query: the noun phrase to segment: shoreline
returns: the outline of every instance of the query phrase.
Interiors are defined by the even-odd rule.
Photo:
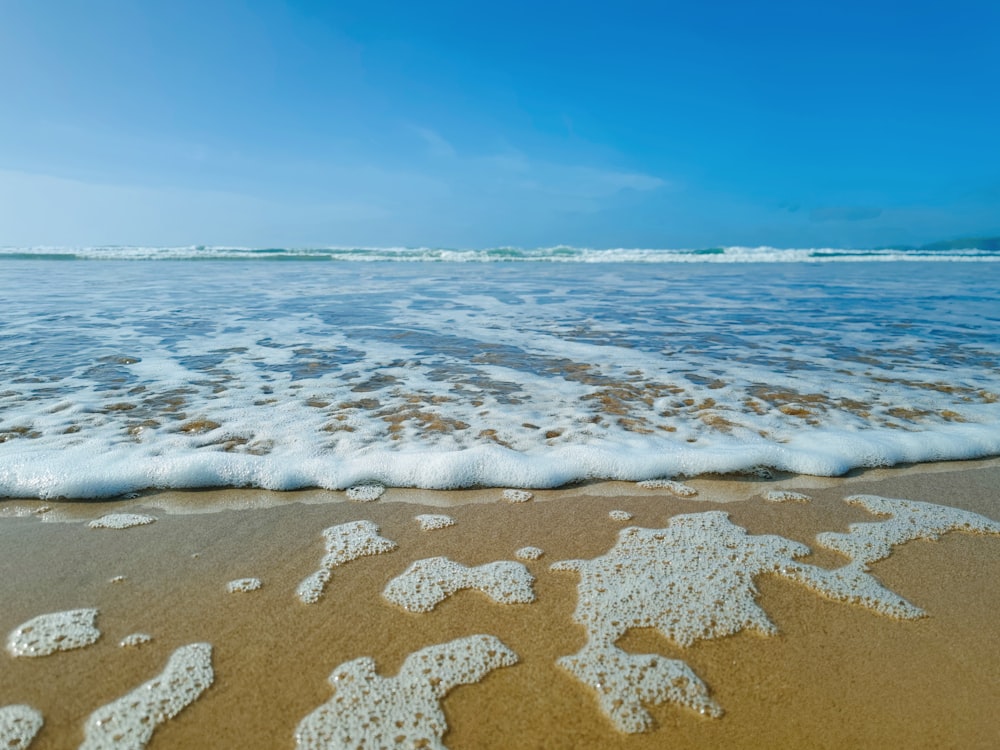
[[[376,503],[349,503],[342,492],[233,490],[155,493],[123,501],[0,501],[0,555],[4,568],[0,625],[5,635],[36,614],[95,606],[102,637],[92,646],[33,659],[0,655],[0,706],[27,703],[42,712],[46,722],[31,747],[43,749],[79,744],[87,715],[159,673],[172,651],[190,642],[212,643],[215,683],[196,701],[157,729],[148,747],[293,747],[295,725],[331,697],[329,673],[348,660],[371,655],[379,675],[395,675],[406,656],[424,647],[479,633],[494,635],[521,657],[517,665],[495,670],[478,683],[456,688],[443,699],[449,748],[602,746],[612,748],[733,746],[826,746],[992,747],[1000,741],[991,709],[1000,698],[996,613],[1000,600],[1000,537],[960,533],[904,544],[870,568],[880,582],[927,612],[920,620],[899,620],[826,597],[772,574],[755,577],[757,600],[779,632],[769,637],[746,631],[682,647],[650,629],[631,630],[617,644],[629,653],[656,653],[688,663],[726,713],[716,720],[671,703],[648,707],[656,724],[651,732],[630,735],[618,732],[598,708],[596,693],[554,662],[581,649],[587,634],[573,619],[579,575],[548,568],[561,559],[591,559],[608,552],[625,526],[661,529],[675,515],[720,510],[751,534],[777,534],[812,548],[804,563],[837,568],[845,557],[815,545],[816,534],[881,519],[841,500],[848,495],[870,494],[953,506],[1000,521],[1000,458],[869,470],[842,477],[697,477],[683,480],[699,493],[689,499],[623,482],[604,482],[536,492],[529,503],[502,503],[499,489],[458,491],[388,490]],[[460,591],[426,614],[406,612],[381,597],[385,584],[415,561],[441,555],[470,566],[514,558],[514,551],[529,544],[545,550],[541,560],[522,562],[534,578],[535,603],[498,605],[479,591]],[[298,602],[293,591],[323,557],[322,528],[362,519],[373,521],[399,548],[334,568],[325,595],[312,606]],[[124,530],[90,529],[84,522],[111,512],[146,512],[157,522]],[[422,509],[454,517],[454,527],[424,532],[413,519]],[[771,489],[809,494],[809,503],[771,503],[762,498]],[[262,580],[260,591],[230,595],[226,582],[252,575]],[[122,649],[117,641],[138,630],[154,637],[147,645]],[[628,523],[610,520],[610,509],[633,514]]]

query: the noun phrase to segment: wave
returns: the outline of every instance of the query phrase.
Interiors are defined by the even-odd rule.
[[[731,247],[683,249],[629,248],[594,249],[561,245],[541,248],[498,247],[481,249],[464,249],[417,247],[339,247],[265,248],[218,246],[153,247],[145,246],[43,247],[0,247],[0,260],[71,261],[152,261],[189,260],[391,262],[451,262],[484,263],[538,262],[557,263],[791,263],[878,262],[994,262],[1000,260],[1000,250],[973,247],[961,249],[882,249]]]

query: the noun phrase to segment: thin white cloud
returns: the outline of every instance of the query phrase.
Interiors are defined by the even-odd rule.
[[[433,130],[428,128],[414,126],[413,130],[424,142],[428,152],[431,156],[439,158],[454,158],[457,154],[455,148],[444,138],[440,134]]]

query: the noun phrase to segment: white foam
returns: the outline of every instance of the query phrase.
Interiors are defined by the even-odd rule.
[[[613,643],[590,640],[582,650],[574,655],[560,658],[557,662],[583,683],[596,689],[600,707],[619,730],[628,733],[646,732],[654,726],[652,718],[642,705],[670,702],[685,706],[704,715],[715,718],[722,715],[722,710],[710,696],[707,687],[683,661],[672,659],[656,654],[634,654],[623,651]]]
[[[84,724],[85,739],[79,750],[142,750],[150,740],[157,726],[172,718],[196,700],[214,681],[214,673],[211,662],[212,648],[209,643],[195,643],[178,648],[170,657],[164,670],[153,679],[139,686],[127,694],[93,712]]]
[[[537,547],[531,546],[528,546],[517,549],[514,554],[517,559],[528,561],[532,561],[540,559],[544,554],[543,550]]]
[[[533,498],[533,493],[525,490],[515,489],[505,489],[501,494],[502,499],[510,503],[523,503],[529,501]]]
[[[444,748],[442,739],[447,729],[446,717],[440,706],[441,699],[455,686],[473,684],[495,669],[517,663],[517,655],[492,635],[475,635],[422,649],[408,656],[396,677],[382,677],[375,672],[375,661],[367,656],[342,664],[328,678],[334,692],[329,700],[305,717],[295,730],[296,747],[305,750],[323,750],[342,747],[391,748]]]
[[[634,515],[629,512],[622,510],[611,510],[608,515],[611,520],[622,522],[626,522],[632,519]]]
[[[869,565],[890,555],[893,547],[917,539],[935,540],[942,534],[953,531],[1000,535],[1000,523],[975,513],[937,504],[869,495],[857,495],[846,498],[846,502],[860,506],[877,515],[890,515],[888,520],[850,524],[848,533],[824,532],[817,535],[817,543],[851,558],[851,562],[840,568],[828,570],[811,566],[795,566],[794,577],[832,598],[853,602],[897,618],[915,618],[924,615],[923,609],[884,589],[868,572]]]
[[[767,491],[765,498],[768,502],[779,503],[789,502],[806,503],[811,501],[811,497],[805,494],[792,491],[778,490]]]
[[[437,530],[449,527],[455,525],[456,521],[452,517],[442,514],[421,514],[414,517],[419,523],[421,529],[425,531]]]
[[[123,637],[119,644],[120,647],[127,648],[133,648],[151,642],[152,636],[146,633],[136,632]]]
[[[347,488],[346,493],[348,499],[357,502],[372,502],[377,500],[385,493],[385,487],[380,484],[369,483],[357,485]]]
[[[320,568],[301,582],[296,592],[301,601],[308,604],[317,602],[329,581],[332,569],[363,556],[386,553],[397,549],[396,543],[379,536],[379,527],[371,521],[361,520],[327,528],[322,532],[326,553],[322,559]]]
[[[44,723],[42,714],[32,707],[21,704],[0,707],[0,746],[6,750],[23,750],[29,746]]]
[[[511,561],[499,561],[474,567],[468,567],[444,557],[436,557],[415,561],[405,572],[387,583],[382,595],[389,601],[412,612],[428,612],[451,595],[462,589],[476,589],[484,593],[496,602],[501,604],[528,603],[536,600],[532,588],[534,578],[522,564]]]
[[[808,546],[774,535],[749,535],[719,511],[674,516],[664,529],[624,528],[610,551],[594,559],[556,562],[551,569],[579,571],[578,602],[573,618],[587,629],[588,641],[581,651],[558,662],[587,684],[597,686],[601,706],[620,730],[628,732],[645,731],[653,721],[641,704],[675,701],[711,716],[721,713],[704,684],[682,663],[654,655],[627,655],[614,644],[631,628],[655,628],[682,647],[749,629],[767,635],[778,631],[756,602],[755,577],[771,573],[801,582],[826,596],[854,601],[883,614],[915,617],[912,606],[883,587],[856,562],[833,571],[797,562],[794,558],[810,553]],[[868,557],[888,549],[871,542],[882,537],[884,530],[856,529],[880,524],[852,525],[851,535],[820,535],[824,545],[853,550],[864,548]],[[933,529],[941,529],[943,521],[966,528],[1000,529],[1000,525],[969,513],[959,516],[921,508]],[[926,532],[906,518],[891,527],[902,530],[893,539],[913,538]],[[899,509],[899,505],[876,504],[866,497],[873,507]]]
[[[667,479],[655,479],[653,480],[645,480],[637,482],[637,486],[646,489],[664,489],[674,495],[681,497],[692,497],[698,494],[696,489],[679,482]]]
[[[138,526],[151,524],[157,520],[155,517],[142,514],[126,513],[111,513],[91,521],[87,524],[90,528],[99,529],[116,529],[120,530]]]
[[[996,283],[956,264],[895,266],[893,275],[861,274],[843,264],[798,267],[795,274],[766,274],[749,289],[740,275],[699,267],[671,268],[669,297],[648,266],[550,267],[543,278],[516,267],[498,266],[488,279],[445,264],[426,277],[396,262],[373,276],[364,266],[337,264],[240,264],[214,275],[195,262],[133,264],[126,284],[95,287],[77,264],[49,264],[43,281],[31,261],[5,261],[7,316],[0,360],[0,497],[108,497],[146,488],[257,487],[272,489],[319,487],[338,490],[376,482],[397,488],[518,487],[537,489],[596,479],[623,480],[737,472],[762,465],[793,473],[836,475],[858,467],[1000,455],[1000,373],[995,366],[998,334],[976,322],[990,318],[1000,302]],[[879,316],[866,315],[869,299],[880,299]],[[53,284],[67,292],[59,298],[47,293]],[[80,333],[101,329],[99,341]]]
[[[94,624],[99,610],[90,608],[83,608],[40,615],[24,623],[9,634],[7,642],[7,650],[13,656],[19,657],[26,656],[30,657],[45,656],[55,652],[85,647],[97,641],[101,634]]]
[[[230,581],[226,584],[226,588],[229,593],[245,593],[255,591],[261,588],[262,584],[260,578],[243,578]]]

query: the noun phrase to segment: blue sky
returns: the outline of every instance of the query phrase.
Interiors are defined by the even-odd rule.
[[[996,0],[935,2],[586,2],[338,2],[0,0],[0,245],[219,244],[262,246],[343,245],[693,247],[722,245],[867,246],[922,243],[959,236],[1000,234],[1000,6]]]

